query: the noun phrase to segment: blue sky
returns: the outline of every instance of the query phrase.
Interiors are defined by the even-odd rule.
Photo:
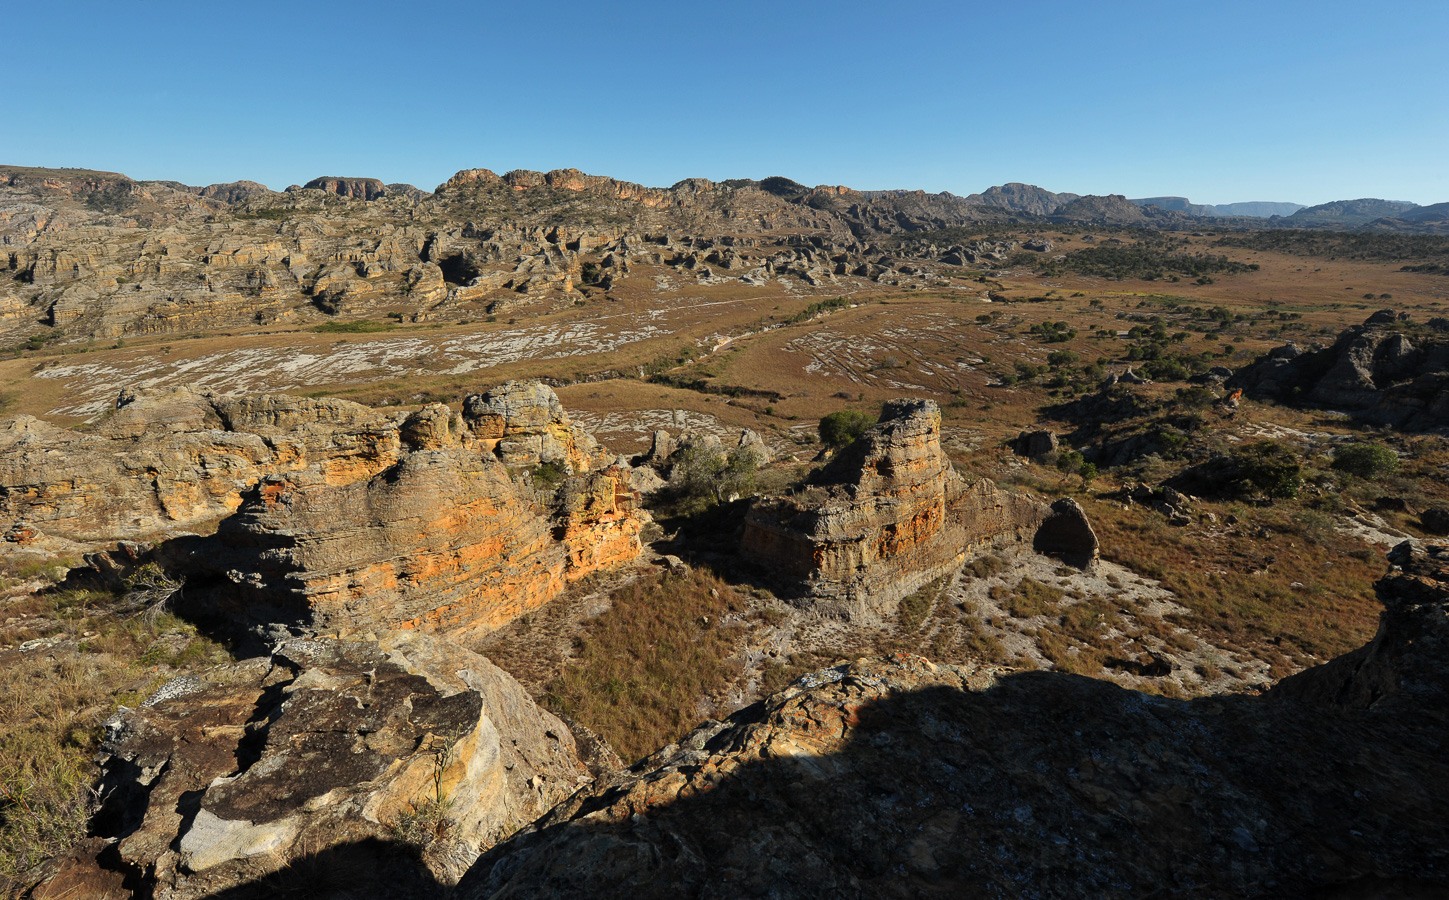
[[[656,186],[685,178],[788,176],[804,183],[971,192],[1011,180],[1059,191],[1187,196],[1198,203],[1285,199],[1309,204],[1361,196],[1440,203],[1449,192],[1449,2],[1034,2],[806,2],[513,4],[448,2],[179,3],[162,0],[5,4],[6,112],[0,120],[0,163],[97,168],[200,184],[248,178],[278,189],[323,174],[377,177],[431,188],[461,168],[576,168]]]

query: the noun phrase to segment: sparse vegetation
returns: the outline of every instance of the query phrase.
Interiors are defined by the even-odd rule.
[[[310,330],[316,333],[373,333],[390,331],[399,327],[399,323],[395,321],[354,320],[342,322],[328,322],[314,327]]]
[[[226,649],[197,633],[193,626],[157,608],[145,598],[128,601],[106,592],[53,589],[32,598],[28,609],[9,608],[9,613],[26,612],[36,623],[34,630],[10,637],[53,638],[57,643],[46,651],[22,654],[0,669],[0,885],[17,878],[39,862],[67,849],[83,836],[95,800],[91,785],[97,773],[92,759],[100,741],[100,723],[114,712],[118,704],[134,706],[160,685],[182,671],[229,660]],[[135,582],[142,591],[155,580],[144,574]],[[8,578],[31,577],[32,573],[16,570]]]

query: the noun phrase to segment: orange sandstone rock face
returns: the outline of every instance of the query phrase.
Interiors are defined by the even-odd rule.
[[[985,479],[966,487],[940,447],[940,410],[932,400],[899,400],[886,403],[880,423],[843,451],[820,474],[817,497],[769,499],[756,504],[747,518],[741,551],[756,562],[803,581],[818,598],[845,601],[854,613],[881,612],[892,602],[963,563],[969,551],[1001,538],[1020,539],[1037,528],[1046,515],[1046,507],[1030,498],[1002,491]]]
[[[400,449],[396,424],[372,409],[348,401],[279,396],[237,399],[202,390],[184,388],[156,394],[123,393],[113,414],[88,433],[74,432],[25,416],[0,421],[0,522],[24,521],[46,532],[77,540],[131,537],[211,522],[236,510],[243,493],[265,475],[314,467],[331,483],[342,484],[373,476],[397,461]]]
[[[394,465],[365,479],[338,484],[317,468],[265,478],[218,530],[216,545],[193,556],[201,572],[226,579],[227,592],[251,607],[282,609],[325,634],[356,634],[386,628],[405,628],[464,637],[486,633],[559,595],[571,580],[636,560],[642,549],[639,534],[648,517],[639,510],[626,466],[590,471],[604,455],[589,436],[574,430],[552,390],[536,383],[510,383],[468,400],[466,417],[433,403],[410,415],[397,429],[404,447]],[[557,460],[576,472],[553,496],[553,508],[540,510],[531,489],[515,482],[509,466],[526,468]]]
[[[202,567],[226,576],[244,601],[288,610],[322,633],[347,635],[387,628],[413,629],[464,637],[486,633],[559,595],[570,580],[636,559],[641,549],[638,535],[643,524],[625,471],[613,469],[573,479],[563,491],[565,499],[555,522],[535,513],[529,499],[494,455],[459,448],[414,451],[390,469],[369,480],[335,488],[311,472],[269,478],[218,531],[219,553],[198,561]]]
[[[432,403],[405,417],[391,417],[345,401],[285,397],[231,398],[188,389],[155,396],[123,397],[121,409],[89,435],[23,417],[0,423],[0,531],[33,542],[46,534],[74,540],[131,537],[221,519],[215,538],[189,539],[174,552],[198,591],[220,581],[223,594],[253,610],[280,609],[326,633],[349,634],[395,627],[460,635],[485,633],[556,597],[572,579],[636,560],[647,515],[639,509],[626,466],[605,466],[609,457],[588,435],[574,429],[553,391],[537,383],[510,383],[468,399],[467,416]],[[514,471],[556,461],[574,474],[545,504]]]

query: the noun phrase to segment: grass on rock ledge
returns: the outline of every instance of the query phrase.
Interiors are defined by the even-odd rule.
[[[119,616],[113,611],[120,598],[108,592],[53,589],[4,601],[2,617],[22,617],[26,626],[5,635],[5,643],[52,638],[54,645],[25,652],[0,651],[0,894],[15,896],[26,886],[28,873],[45,860],[64,852],[84,836],[95,799],[91,786],[99,772],[93,760],[101,739],[101,725],[120,705],[135,706],[159,686],[180,673],[231,661],[224,647],[197,633],[193,626],[169,614]]]

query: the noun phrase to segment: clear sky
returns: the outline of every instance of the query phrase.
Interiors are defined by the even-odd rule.
[[[784,175],[805,183],[969,193],[1012,180],[1060,191],[1187,196],[1199,204],[1272,199],[1310,204],[1365,196],[1434,203],[1449,200],[1449,0],[1398,2],[1155,0],[1151,2],[790,2],[452,2],[173,2],[166,0],[4,3],[4,113],[0,117],[0,163],[95,168],[199,184],[251,178],[277,189],[321,175],[368,176],[431,188],[462,168],[575,168],[657,186],[696,175],[716,179]]]

